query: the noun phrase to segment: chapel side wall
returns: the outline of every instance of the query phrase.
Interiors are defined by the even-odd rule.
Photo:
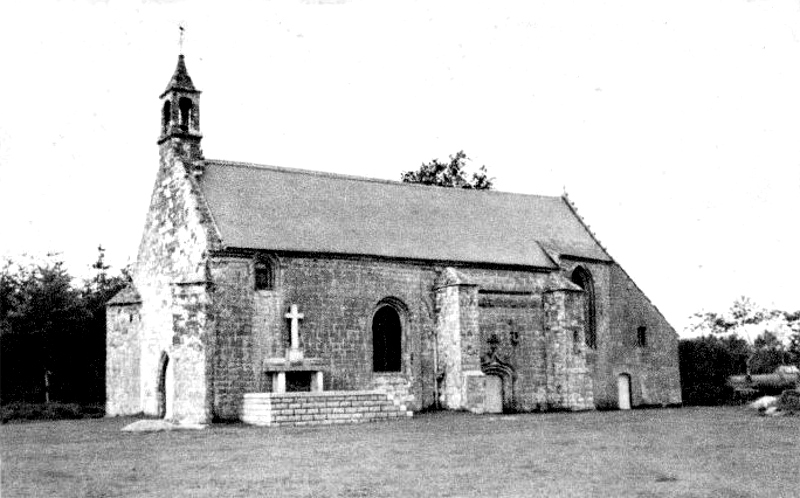
[[[106,309],[106,416],[134,415],[142,411],[140,395],[140,362],[141,358],[140,335],[140,304],[111,304]]]
[[[307,358],[321,358],[325,367],[324,390],[349,390],[381,388],[393,390],[405,401],[409,409],[416,410],[433,404],[433,303],[431,290],[435,276],[434,272],[425,267],[408,263],[391,261],[297,257],[283,257],[281,263],[283,304],[287,309],[290,304],[296,304],[305,317],[301,324],[300,345]],[[406,307],[401,364],[402,371],[398,373],[373,373],[371,320],[377,304],[388,297],[400,300]],[[282,318],[281,335],[288,335],[288,322]]]
[[[573,271],[579,266],[587,270],[591,275],[594,287],[595,299],[595,319],[596,347],[586,347],[586,363],[592,380],[594,404],[598,408],[616,408],[617,402],[615,367],[619,361],[620,351],[624,351],[620,335],[612,326],[612,280],[611,269],[613,264],[562,258],[561,263],[566,278],[571,278]],[[608,397],[613,394],[613,398]]]
[[[161,146],[161,159],[133,276],[134,284],[141,297],[141,374],[140,393],[142,408],[145,414],[156,415],[159,409],[157,388],[162,353],[167,353],[175,368],[175,394],[178,406],[193,407],[188,413],[174,412],[175,417],[190,422],[206,422],[208,418],[207,393],[207,380],[205,375],[196,376],[199,371],[206,371],[206,331],[182,326],[184,312],[175,308],[176,297],[185,292],[175,288],[178,283],[207,283],[206,263],[209,241],[207,227],[210,223],[199,201],[201,195],[184,164],[184,158],[199,154],[196,145],[170,139]],[[195,300],[206,301],[205,287],[191,290]],[[179,399],[185,395],[193,399]]]
[[[300,345],[306,357],[321,360],[325,378],[324,390],[357,390],[407,385],[412,397],[406,401],[409,409],[417,410],[434,405],[436,362],[440,373],[446,370],[447,354],[441,350],[437,359],[434,345],[436,324],[435,281],[443,267],[388,260],[284,255],[278,255],[279,264],[275,292],[256,292],[239,302],[254,303],[252,309],[230,305],[228,311],[216,310],[221,336],[225,313],[239,314],[253,325],[249,340],[251,372],[238,369],[240,375],[254,377],[243,384],[258,390],[266,386],[262,366],[265,358],[283,357],[288,339],[288,322],[282,315],[295,303],[304,317],[300,325]],[[545,365],[547,344],[544,332],[543,294],[549,274],[535,271],[459,267],[470,287],[475,288],[477,316],[468,319],[476,320],[480,338],[459,343],[458,352],[474,359],[467,362],[467,367],[478,370],[493,353],[512,366],[514,376],[508,389],[513,389],[512,410],[528,411],[548,408]],[[388,297],[396,298],[407,306],[401,374],[372,373],[371,319],[378,303]],[[246,271],[252,272],[252,257],[241,257],[236,264],[238,276],[230,284],[252,289],[252,278]],[[221,284],[216,259],[212,270],[217,290]],[[494,334],[497,340],[491,351],[488,340]],[[219,354],[219,361],[226,363],[229,355]]]
[[[215,318],[215,355],[211,363],[213,381],[212,392],[213,418],[227,420],[239,418],[245,392],[260,391],[255,381],[259,372],[259,351],[263,348],[253,347],[253,334],[255,315],[254,306],[256,294],[253,290],[252,259],[239,257],[213,257],[209,265],[211,278],[214,283],[212,293],[212,312]],[[268,330],[260,336],[269,336],[272,331]]]
[[[592,382],[587,365],[588,348],[585,347],[583,335],[579,329],[579,344],[573,344],[573,329],[582,327],[582,292],[551,292],[551,273],[522,269],[495,269],[470,267],[458,269],[466,281],[477,288],[480,341],[469,341],[479,345],[480,368],[494,375],[500,375],[504,384],[504,409],[508,411],[537,411],[555,408],[575,410],[593,408]]]
[[[477,286],[478,294],[480,341],[481,348],[480,355],[482,363],[496,359],[510,366],[514,373],[508,378],[504,378],[506,392],[505,409],[512,411],[530,411],[547,409],[546,383],[546,343],[544,331],[543,296],[547,274],[537,272],[494,269],[464,268],[460,270],[470,282]]]
[[[610,340],[605,348],[607,356],[601,370],[600,383],[595,389],[598,407],[613,408],[618,407],[617,376],[625,372],[631,376],[631,404],[635,406],[681,404],[681,399],[678,354],[678,336],[676,332],[623,270],[617,264],[610,266],[610,313],[609,320]],[[647,344],[644,348],[637,345],[637,329],[641,326],[646,326]]]

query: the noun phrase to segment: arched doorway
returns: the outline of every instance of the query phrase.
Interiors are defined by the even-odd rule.
[[[402,361],[402,320],[397,308],[388,302],[384,302],[377,307],[372,319],[373,357],[373,372],[400,372]]]
[[[496,375],[487,375],[485,381],[485,411],[488,413],[503,413],[503,382],[502,378]]]
[[[170,420],[173,416],[173,409],[174,393],[173,362],[171,362],[169,356],[166,352],[163,351],[159,362],[157,391],[158,405],[158,417]]]
[[[482,362],[481,370],[487,376],[486,383],[486,411],[492,413],[511,412],[515,411],[514,391],[514,384],[515,374],[512,366],[494,357],[490,359]]]
[[[631,410],[631,379],[630,375],[626,373],[622,373],[617,377],[618,397],[618,406],[620,410]]]

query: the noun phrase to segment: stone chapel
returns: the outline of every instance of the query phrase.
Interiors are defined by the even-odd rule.
[[[610,409],[681,404],[677,333],[584,224],[567,198],[436,187],[204,158],[201,148],[200,98],[180,54],[174,73],[161,97],[160,164],[133,273],[133,283],[107,304],[107,415],[144,413],[190,424],[239,419],[265,425],[353,422],[410,415],[419,410],[439,409],[495,412]]]

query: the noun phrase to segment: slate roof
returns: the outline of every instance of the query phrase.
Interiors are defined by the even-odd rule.
[[[192,93],[200,93],[194,86],[186,67],[183,54],[180,54],[178,60],[174,73],[168,84],[166,89],[161,96],[162,97],[171,90],[178,89]]]
[[[200,186],[224,246],[230,248],[364,255],[448,262],[481,263],[549,268],[557,267],[546,251],[603,261],[612,261],[563,198],[436,187],[250,164],[208,160],[200,180]]]
[[[106,304],[109,305],[115,305],[135,304],[143,302],[138,292],[132,284],[130,284],[114,295]]]

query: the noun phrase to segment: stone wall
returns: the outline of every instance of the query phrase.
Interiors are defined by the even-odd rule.
[[[584,410],[594,408],[592,385],[585,359],[585,346],[583,305],[584,293],[572,290],[557,289],[545,293],[543,297],[544,311],[546,381],[546,400],[548,409]]]
[[[172,384],[166,387],[172,391],[173,397],[171,410],[167,411],[177,421],[195,424],[210,421],[211,409],[207,401],[210,400],[210,386],[206,379],[214,349],[209,336],[212,328],[209,313],[209,295],[206,282],[174,284],[173,289],[173,341],[170,349],[172,365]]]
[[[435,306],[438,367],[442,377],[440,399],[443,407],[449,409],[460,409],[463,405],[462,394],[465,380],[463,375],[462,356],[463,352],[461,330],[461,302],[459,298],[461,293],[461,286],[458,282],[448,283],[435,290]]]
[[[259,386],[255,383],[260,373],[261,360],[264,355],[262,349],[269,348],[269,339],[272,335],[268,326],[275,320],[265,320],[259,303],[255,303],[255,293],[253,289],[253,267],[252,260],[239,257],[215,257],[211,259],[210,272],[214,284],[212,294],[212,307],[215,320],[215,354],[212,360],[212,401],[214,416],[220,419],[236,419],[239,415],[244,393],[257,391]],[[268,341],[262,341],[257,348],[253,342],[253,332],[254,326],[264,327],[263,332],[257,336]]]
[[[614,265],[610,268],[610,307],[609,328],[612,333],[604,361],[596,366],[601,383],[596,390],[598,407],[615,407],[617,400],[616,378],[625,372],[631,376],[631,405],[669,405],[681,403],[680,380],[678,358],[678,335],[666,320],[621,267]],[[647,345],[641,348],[637,343],[637,329],[640,325],[646,327]]]
[[[207,254],[211,243],[207,229],[211,224],[207,211],[200,201],[202,197],[192,175],[194,162],[200,155],[198,144],[168,138],[161,146],[161,161],[153,191],[133,276],[134,283],[142,299],[141,318],[141,410],[150,415],[158,415],[161,408],[159,388],[161,362],[165,354],[173,361],[173,356],[187,358],[187,351],[183,347],[188,329],[175,327],[176,298],[182,291],[174,289],[175,284],[198,283],[203,290],[207,282],[206,267]],[[197,418],[199,413],[211,413],[205,398],[207,376],[192,374],[187,370],[187,380],[174,391],[175,403],[173,414],[177,419]],[[207,338],[201,336],[199,340],[191,339],[192,363],[198,365],[204,362]],[[173,372],[178,376],[180,367],[176,361],[173,366],[179,368]],[[207,300],[197,295],[197,300]]]
[[[212,314],[217,321],[212,396],[215,415],[224,419],[239,416],[244,392],[260,392],[270,387],[263,373],[264,360],[284,357],[289,339],[289,324],[284,315],[293,303],[305,317],[300,323],[300,342],[306,358],[320,359],[327,390],[379,389],[404,400],[413,411],[434,405],[437,389],[446,406],[468,408],[465,373],[498,375],[503,381],[503,405],[506,410],[587,409],[596,401],[603,407],[616,400],[616,375],[629,372],[634,384],[633,404],[651,403],[654,399],[670,399],[678,383],[676,351],[665,350],[653,366],[644,363],[661,353],[637,350],[622,339],[620,321],[633,324],[632,309],[653,310],[652,306],[629,289],[620,296],[619,274],[613,273],[617,285],[612,293],[613,264],[589,263],[595,283],[598,349],[590,350],[584,343],[581,292],[552,293],[553,273],[462,266],[457,269],[459,285],[443,285],[440,277],[446,268],[412,262],[382,260],[377,258],[319,257],[286,253],[275,255],[275,289],[254,292],[253,266],[256,254],[222,254],[213,258],[210,271],[214,282]],[[395,373],[373,373],[371,319],[377,306],[388,298],[403,304],[402,371]],[[649,314],[648,329],[654,350],[661,351],[661,343],[673,336]],[[623,311],[619,299],[629,303]],[[482,383],[472,378],[476,390]],[[477,390],[474,400],[484,399]],[[460,370],[462,377],[451,375]]]
[[[543,410],[547,408],[545,392],[546,377],[544,348],[546,344],[543,327],[543,308],[541,291],[519,291],[503,290],[497,286],[492,289],[480,289],[479,293],[482,370],[501,377],[504,384],[504,398],[503,403],[505,411],[524,411]]]
[[[108,306],[106,314],[106,350],[107,354],[106,367],[106,416],[130,415],[142,412],[140,392],[141,382],[140,372],[141,352],[140,340],[141,329],[140,303],[128,303]]]
[[[271,291],[253,291],[253,255],[214,257],[211,265],[214,282],[214,310],[218,346],[214,374],[214,412],[221,418],[235,417],[241,410],[241,393],[263,390],[269,384],[262,373],[265,359],[284,357],[289,338],[289,322],[283,317],[290,305],[296,304],[304,317],[300,324],[300,346],[306,358],[320,359],[324,376],[324,390],[364,390],[383,386],[390,393],[408,402],[410,409],[420,409],[424,403],[433,404],[433,348],[431,344],[433,324],[433,306],[430,292],[435,274],[430,268],[409,263],[349,258],[320,258],[284,254],[276,258],[275,289]],[[371,318],[378,304],[388,297],[403,304],[402,370],[396,373],[373,373],[372,368],[372,347]]]
[[[618,408],[618,393],[617,380],[620,374],[631,375],[631,402],[633,406],[680,404],[680,382],[677,351],[678,337],[675,331],[620,266],[614,263],[602,263],[586,261],[577,261],[561,258],[564,275],[568,278],[577,266],[581,266],[591,273],[595,288],[597,336],[597,348],[587,348],[586,358],[589,371],[592,377],[595,406],[602,409]],[[637,329],[640,325],[647,328],[648,345],[644,348],[637,347]]]

